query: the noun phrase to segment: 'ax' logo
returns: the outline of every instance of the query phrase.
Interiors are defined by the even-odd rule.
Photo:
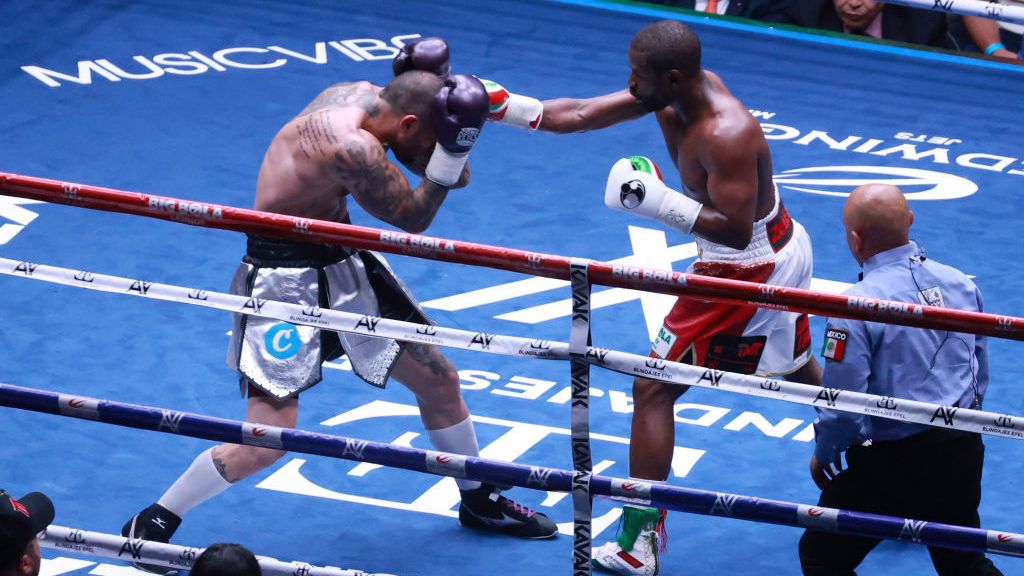
[[[704,382],[708,382],[713,387],[720,387],[720,381],[724,375],[724,372],[720,370],[709,369],[704,371],[698,379],[697,383]]]
[[[943,406],[936,409],[930,421],[931,422],[935,422],[937,418],[942,418],[944,426],[952,426],[954,423],[955,416],[959,408],[948,406]]]
[[[348,438],[345,441],[345,445],[343,451],[343,456],[362,461],[364,458],[364,450],[368,445],[368,441]]]
[[[159,427],[160,430],[167,430],[175,434],[179,433],[179,426],[185,415],[184,413],[167,410],[163,410],[161,420]]]
[[[721,493],[717,493],[715,500],[710,512],[712,515],[716,514],[726,516],[732,516],[734,506],[739,497],[738,495]]]
[[[92,283],[95,279],[93,274],[89,272],[84,271],[80,271],[75,273],[74,278],[76,281],[86,283]]]
[[[553,470],[549,468],[543,468],[536,466],[531,466],[530,474],[527,481],[527,485],[535,485],[545,489],[548,485],[548,480]]]
[[[152,285],[152,282],[137,280],[132,282],[132,283],[128,289],[128,292],[135,292],[139,294],[137,295],[143,296],[147,295],[149,290]]]
[[[130,539],[126,539],[117,556],[123,556],[127,551],[133,559],[137,560],[142,558],[142,552],[145,542],[139,541],[134,541]]]
[[[380,321],[380,317],[368,316],[362,316],[356,324],[355,328],[358,329],[363,328],[366,332],[375,333],[377,326]]]
[[[585,357],[593,360],[602,365],[605,363],[606,356],[608,355],[609,351],[608,349],[598,348],[592,348],[594,347],[588,349]]]
[[[928,523],[925,521],[920,521],[909,519],[904,519],[904,523],[899,538],[902,539],[909,538],[916,542],[920,542],[921,533],[924,527]]]
[[[482,350],[488,350],[494,338],[494,335],[482,332],[481,332],[474,335],[469,345],[471,347],[474,345],[479,345]]]
[[[818,394],[814,402],[823,401],[830,407],[834,407],[838,398],[841,394],[841,390],[832,388],[823,388]]]
[[[241,309],[243,310],[249,310],[256,314],[261,314],[266,301],[265,299],[250,297],[243,305]]]
[[[28,277],[33,275],[34,271],[38,268],[38,264],[27,262],[21,262],[14,267],[14,272],[23,274]]]

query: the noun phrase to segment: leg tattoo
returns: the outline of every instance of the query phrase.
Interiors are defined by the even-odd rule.
[[[212,457],[213,462],[216,469],[219,474],[227,481],[233,483],[239,479],[233,479],[229,477],[226,468],[226,466],[222,459],[218,457]]]
[[[412,359],[419,364],[430,368],[434,375],[444,377],[455,372],[455,367],[440,351],[436,346],[428,345],[420,343],[407,343],[406,348]]]

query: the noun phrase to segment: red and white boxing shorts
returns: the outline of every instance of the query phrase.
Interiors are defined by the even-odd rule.
[[[807,315],[745,305],[733,305],[680,296],[664,321],[663,326],[652,344],[651,356],[684,363],[744,374],[783,375],[799,369],[810,359],[810,334]],[[808,289],[812,276],[813,258],[810,240],[804,228],[791,218],[776,193],[776,208],[765,218],[755,223],[751,242],[745,250],[736,250],[698,238],[699,257],[687,271],[694,274]]]

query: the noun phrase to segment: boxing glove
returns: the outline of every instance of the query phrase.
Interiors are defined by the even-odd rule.
[[[690,234],[702,208],[702,204],[666,186],[662,180],[660,171],[650,159],[642,156],[632,156],[617,161],[610,171],[606,185],[605,196],[605,206],[616,210],[633,213],[662,222],[672,228]]]
[[[426,177],[432,181],[443,186],[450,186],[458,181],[468,158],[468,153],[477,140],[488,113],[488,96],[483,84],[473,76],[457,74],[448,77],[431,104],[431,111],[437,142],[425,172]]]
[[[410,70],[419,70],[431,72],[441,77],[446,77],[450,74],[449,49],[446,41],[438,37],[427,37],[418,39],[403,46],[393,60],[393,71],[395,76]]]
[[[505,123],[530,130],[536,130],[540,125],[544,110],[542,102],[534,98],[511,93],[498,83],[488,80],[481,80],[487,91],[489,98],[489,120]]]

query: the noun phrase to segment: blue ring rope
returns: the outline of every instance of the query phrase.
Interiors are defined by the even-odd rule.
[[[816,510],[818,515],[834,515],[834,524],[819,529],[853,535],[906,541],[976,552],[988,552],[1024,558],[1024,535],[1006,532],[999,532],[850,511],[814,507],[788,502],[659,484],[650,484],[650,505],[693,514],[726,516],[739,519],[798,527],[806,527],[806,509]],[[255,444],[245,441],[245,429],[250,423],[158,408],[73,396],[87,407],[69,413],[61,409],[61,396],[67,401],[68,395],[0,383],[0,406],[98,421],[111,424],[237,444]],[[283,450],[366,462],[438,475],[457,475],[437,468],[427,469],[428,451],[293,429],[274,429],[281,431],[280,442]],[[573,473],[568,470],[501,462],[465,456],[465,477],[490,483],[561,492],[571,492]],[[592,494],[628,501],[619,488],[625,480],[595,474],[590,481]]]

